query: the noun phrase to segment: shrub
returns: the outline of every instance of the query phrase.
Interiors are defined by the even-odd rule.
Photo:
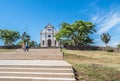
[[[107,50],[109,52],[114,52],[113,48],[111,47],[107,47],[106,51]]]

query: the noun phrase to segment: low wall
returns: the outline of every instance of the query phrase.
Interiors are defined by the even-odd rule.
[[[0,46],[0,49],[13,49],[22,48],[22,46],[20,45],[10,45],[8,46]],[[58,47],[28,47],[31,49],[46,49],[44,48],[50,49],[48,48],[52,49],[51,48],[53,49],[60,48]]]
[[[11,45],[7,46],[0,46],[0,49],[14,49],[21,48],[21,45]]]
[[[68,45],[64,45],[64,48],[71,50],[89,50],[102,51],[106,51],[106,47],[96,46],[78,46]],[[120,48],[112,48],[114,52],[120,52]]]

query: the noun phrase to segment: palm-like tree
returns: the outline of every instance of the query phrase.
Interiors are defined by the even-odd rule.
[[[24,31],[21,37],[21,38],[24,42],[28,42],[30,40],[30,36],[25,32]]]
[[[110,41],[111,37],[108,33],[103,33],[101,36],[101,40],[105,43],[106,47],[107,47],[108,42]]]

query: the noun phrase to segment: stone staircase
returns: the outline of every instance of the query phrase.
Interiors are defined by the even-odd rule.
[[[32,58],[28,59],[30,60],[25,60],[27,59],[23,57],[25,59],[19,60],[21,59],[17,60],[10,58],[6,60],[0,60],[0,81],[76,81],[75,78],[72,67],[71,65],[63,60],[60,60],[59,57],[56,61],[55,59],[53,60],[44,60],[38,59],[40,60],[36,60]],[[49,49],[50,53],[48,54],[52,54],[50,50]],[[36,50],[32,50],[30,51],[34,51]],[[30,52],[31,54],[34,52]],[[41,52],[43,55],[45,52],[44,53]],[[38,53],[41,51],[37,52]],[[22,59],[22,56],[21,57]]]

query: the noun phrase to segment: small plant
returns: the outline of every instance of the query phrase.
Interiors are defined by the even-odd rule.
[[[107,47],[106,51],[107,50],[109,52],[114,52],[113,48],[111,47]]]

